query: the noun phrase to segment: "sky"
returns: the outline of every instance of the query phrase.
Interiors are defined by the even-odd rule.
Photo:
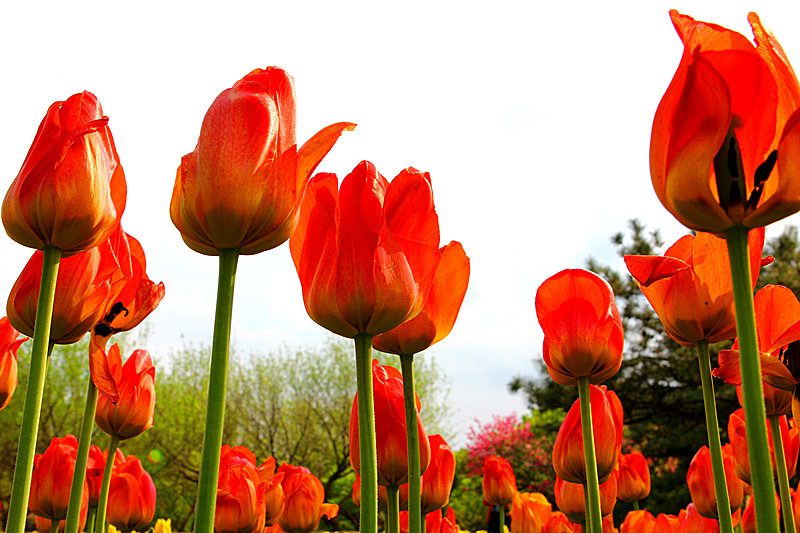
[[[343,120],[359,124],[354,132],[345,133],[317,170],[345,176],[363,159],[371,160],[388,180],[409,166],[431,173],[443,244],[458,239],[471,259],[470,286],[458,320],[450,336],[419,357],[434,356],[451,380],[457,448],[465,444],[468,427],[491,421],[493,415],[526,414],[525,397],[508,393],[507,384],[516,375],[532,375],[540,357],[543,337],[534,313],[535,290],[546,278],[566,268],[581,268],[589,256],[622,267],[609,240],[633,218],[660,230],[668,245],[687,232],[658,202],[649,178],[648,154],[653,115],[678,65],[683,47],[669,20],[669,8],[751,35],[746,16],[755,9],[795,62],[800,62],[800,5],[795,2],[517,2],[407,2],[394,5],[375,2],[152,2],[16,2],[4,7],[0,22],[0,101],[5,102],[0,131],[0,192],[13,182],[49,104],[86,89],[96,94],[104,107],[126,175],[129,196],[122,227],[144,245],[150,278],[165,283],[167,296],[148,321],[152,329],[147,348],[156,360],[188,342],[211,344],[218,261],[186,248],[169,218],[169,204],[180,157],[194,149],[204,114],[217,95],[253,69],[279,65],[295,77],[299,145],[326,125]],[[308,318],[287,244],[258,255],[239,258],[231,343],[238,353],[267,352],[283,345],[304,346],[322,343],[329,333]],[[0,233],[0,295],[7,294],[32,252]],[[780,224],[768,229],[767,239],[781,233]]]

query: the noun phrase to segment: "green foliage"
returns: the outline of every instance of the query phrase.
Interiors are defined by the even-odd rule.
[[[284,347],[265,354],[231,354],[223,442],[250,447],[260,462],[273,455],[279,463],[286,462],[307,467],[323,481],[328,501],[340,505],[340,517],[320,523],[320,530],[357,530],[358,509],[351,500],[354,475],[349,460],[349,418],[356,390],[355,365],[352,346],[349,340],[330,338],[324,345],[292,349]],[[158,493],[156,518],[171,518],[173,531],[189,531],[192,527],[205,419],[207,382],[210,348],[203,345],[186,345],[165,355],[152,354],[156,370],[156,406],[153,427],[138,437],[122,442],[120,448],[126,455],[133,454],[141,459],[145,468],[153,477]],[[37,450],[42,453],[53,437],[78,433],[88,384],[88,348],[85,340],[70,346],[57,346],[49,361]],[[429,432],[451,433],[447,377],[432,357],[422,356],[415,361],[416,386],[423,405],[422,418]],[[19,352],[20,383],[10,405],[0,413],[0,422],[6,430],[0,433],[0,502],[9,498],[27,374],[27,342]],[[130,353],[132,344],[140,346],[146,343],[146,331],[132,342],[129,337],[119,336],[123,357]],[[92,443],[106,449],[110,439],[95,426]],[[376,354],[390,363],[400,365],[390,356]]]

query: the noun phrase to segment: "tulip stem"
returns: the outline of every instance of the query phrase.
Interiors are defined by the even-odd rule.
[[[399,518],[399,486],[395,485],[387,486],[387,533],[400,533]]]
[[[31,480],[35,453],[48,358],[53,346],[49,340],[58,269],[62,252],[59,248],[47,245],[43,250],[42,272],[30,359],[30,363],[16,462],[13,479],[6,529],[7,533],[23,533],[27,514]]]
[[[577,385],[580,401],[582,434],[583,438],[584,459],[586,467],[586,500],[585,505],[587,522],[592,532],[601,531],[601,514],[599,484],[596,459],[591,412],[590,395],[590,383],[588,378],[583,377],[577,379]]]
[[[414,354],[400,355],[401,367],[403,379],[406,427],[408,458],[408,487],[409,533],[421,533],[421,474],[419,433],[417,421],[416,397],[413,366]]]
[[[635,511],[639,511],[640,509],[639,501],[637,500],[635,500],[631,503],[633,503],[633,510]]]
[[[789,490],[789,485],[788,472],[783,445],[783,436],[780,424],[780,415],[772,415],[768,417],[770,425],[772,439],[776,462],[777,474],[784,525],[784,531],[788,532],[792,532],[796,531],[791,497]]]
[[[78,533],[81,502],[86,475],[86,470],[98,397],[98,392],[90,376],[87,392],[83,419],[82,419],[79,437],[79,443],[74,470],[66,519],[65,533]]]
[[[505,506],[501,505],[500,504],[499,521],[499,533],[504,533],[505,527]]]
[[[205,430],[203,444],[196,508],[195,533],[213,533],[215,513],[226,396],[231,323],[236,269],[240,250],[231,248],[219,250],[219,268],[218,287],[209,379]]]
[[[85,533],[95,533],[95,523],[97,512],[97,506],[89,506],[87,512],[86,530]]]
[[[758,531],[780,531],[776,507],[774,503],[774,482],[767,434],[766,417],[754,309],[748,245],[748,229],[741,226],[729,228],[725,233],[729,255],[736,312],[736,321],[742,381],[741,387],[750,465],[757,527]]]
[[[51,523],[50,533],[58,533],[60,522],[59,520],[52,520]]]
[[[113,467],[115,460],[116,451],[119,445],[120,439],[117,435],[111,435],[111,439],[108,451],[106,455],[106,460],[98,503],[96,519],[95,531],[99,533],[105,533],[105,527],[107,503],[109,490]]]
[[[582,483],[583,490],[584,496],[584,523],[582,527],[586,530],[586,533],[598,533],[595,529],[593,524],[588,514],[588,498],[589,500],[588,491],[588,486],[586,483]]]
[[[710,358],[707,340],[702,340],[695,343],[696,350],[702,387],[708,440],[713,472],[719,524],[721,533],[733,533],[733,526],[721,445],[718,420],[715,402],[715,396],[710,364]]]
[[[377,459],[374,408],[372,361],[372,335],[361,333],[354,338],[355,345],[357,372],[357,388],[359,428],[359,453],[361,484],[360,527],[360,533],[377,533]]]

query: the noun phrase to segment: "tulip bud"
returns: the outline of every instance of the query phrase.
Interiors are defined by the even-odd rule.
[[[585,505],[583,484],[568,482],[557,476],[554,489],[555,493],[556,504],[561,511],[572,521],[576,523],[584,523],[585,519]],[[606,516],[612,514],[617,498],[617,473],[615,469],[607,480],[599,485],[600,495],[601,516]]]
[[[628,454],[621,454],[619,457],[619,470],[618,499],[622,501],[629,502],[641,500],[647,497],[650,492],[650,474],[647,460],[640,452],[634,451]]]
[[[0,321],[0,410],[6,407],[10,402],[18,382],[18,375],[17,352],[21,344],[28,339],[21,339],[17,340],[19,333],[9,322],[7,317],[3,317]]]
[[[455,474],[455,457],[453,452],[440,434],[429,435],[429,441],[431,453],[429,466],[421,478],[421,513],[429,513],[442,508],[448,505]]]
[[[36,454],[30,488],[29,508],[36,515],[52,520],[62,520],[66,519],[70,491],[77,455],[78,441],[73,435],[67,435],[62,438],[53,438],[50,444],[43,454]],[[88,505],[88,487],[84,481],[82,500],[82,505]]]
[[[156,495],[155,485],[151,477],[143,468],[139,459],[129,454],[120,465],[115,464],[110,482],[107,506],[107,522],[122,532],[143,531],[151,522],[155,513]]]
[[[154,382],[155,376],[155,368],[148,353],[144,350],[135,350],[123,366],[118,345],[111,346],[108,356],[109,366],[117,384],[120,400],[115,404],[103,394],[99,395],[95,420],[102,430],[123,440],[139,435],[152,426],[156,399]]]
[[[517,493],[516,479],[512,468],[509,462],[502,457],[494,456],[490,456],[485,459],[483,470],[483,497],[486,502],[491,505],[498,505],[502,507],[506,507],[512,503],[513,496]]]
[[[703,446],[696,454],[692,460],[687,475],[687,482],[692,500],[698,513],[707,518],[718,518],[718,514],[714,478],[711,463],[711,456],[708,446]],[[731,510],[735,511],[743,504],[743,482],[734,474],[734,460],[731,449],[726,444],[723,448],[723,462]]]
[[[620,533],[653,533],[656,523],[656,519],[648,510],[633,510],[627,514],[620,528]]]
[[[510,533],[540,533],[545,523],[549,520],[552,513],[552,506],[543,494],[537,493],[518,493],[514,495],[510,512],[511,516],[511,522]]]
[[[317,529],[320,520],[323,515],[333,519],[338,513],[338,505],[323,503],[325,495],[322,485],[318,478],[312,474],[303,472],[297,472],[285,477],[282,484],[286,500],[284,510],[279,519],[280,529],[286,533],[310,533]]]

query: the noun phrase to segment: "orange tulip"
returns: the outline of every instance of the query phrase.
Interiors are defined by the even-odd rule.
[[[631,502],[641,500],[647,497],[650,492],[650,473],[647,461],[640,452],[634,451],[628,454],[620,454],[618,461],[619,467],[618,498],[620,501]]]
[[[406,435],[405,410],[402,376],[398,370],[389,366],[377,364],[377,360],[373,360],[373,385],[377,454],[378,483],[383,486],[402,485],[408,481],[408,449]],[[358,398],[356,394],[351,413],[349,430],[350,448],[350,461],[356,473],[360,474],[360,453],[358,407]],[[419,415],[419,403],[417,409],[418,434],[420,449],[420,472],[425,473],[429,463],[431,453],[428,438]]]
[[[616,373],[621,366],[624,335],[621,320],[610,285],[598,275],[584,270],[565,270],[546,280],[538,289],[535,301],[537,317],[544,332],[543,356],[549,373],[553,380],[562,385],[576,385],[578,378],[588,377],[592,383],[601,383]]]
[[[563,512],[555,511],[551,515],[548,521],[544,525],[540,533],[573,533],[574,529],[573,524]]]
[[[585,504],[583,484],[568,482],[556,475],[555,488],[554,488],[556,504],[561,511],[572,521],[576,523],[584,523],[585,519]],[[600,494],[601,516],[606,516],[612,513],[617,500],[617,471],[613,470],[607,481],[600,483]]]
[[[741,34],[717,25],[699,22],[672,9],[670,13],[674,25],[684,44],[684,52],[677,71],[656,112],[650,145],[650,166],[653,185],[659,199],[669,212],[690,229],[720,234],[735,226],[750,228],[765,226],[800,210],[800,162],[795,155],[800,149],[800,115],[796,111],[800,105],[800,85],[778,42],[763,26],[755,12],[747,16],[755,34],[756,46]]]
[[[800,365],[796,365],[800,349],[800,304],[792,291],[786,287],[767,285],[755,293],[754,304],[758,339],[767,415],[786,414],[795,409],[794,401],[790,400],[793,392],[796,397],[800,378]],[[739,388],[741,384],[738,345],[738,341],[731,350],[723,350],[719,356],[719,368],[714,371],[714,375]],[[800,416],[800,410],[794,416]]]
[[[728,433],[733,455],[735,459],[735,471],[737,476],[746,483],[751,484],[747,438],[746,434],[744,409],[740,408],[729,416]],[[779,416],[779,422],[780,430],[786,465],[789,479],[795,476],[798,456],[800,450],[800,433],[795,423],[790,424],[786,416]],[[772,437],[771,425],[767,424],[767,430],[773,473],[777,477],[777,467]]]
[[[122,440],[134,437],[152,427],[156,397],[154,384],[155,370],[149,354],[144,350],[135,350],[123,365],[118,345],[114,344],[108,354],[109,367],[119,393],[119,401],[115,404],[101,392],[98,398],[95,420],[99,427],[108,434],[117,436]]]
[[[218,482],[214,528],[215,533],[261,533],[265,525],[265,489],[266,485],[261,479],[254,465],[246,461],[227,461],[220,464],[220,474]]]
[[[315,135],[298,151],[296,141],[296,105],[293,79],[283,70],[270,66],[267,70],[255,69],[217,97],[205,115],[195,151],[183,157],[177,175],[170,206],[170,216],[186,244],[195,251],[208,255],[218,255],[220,249],[238,249],[240,254],[255,254],[275,247],[286,241],[294,230],[297,222],[297,209],[307,181],[313,171],[345,130],[353,130],[355,124],[339,123],[328,126]]]
[[[378,335],[396,327],[417,315],[423,309],[440,259],[438,219],[434,208],[430,176],[411,168],[403,170],[390,184],[370,162],[363,161],[342,181],[341,188],[337,191],[337,177],[332,174],[319,174],[310,181],[301,205],[299,226],[290,241],[291,252],[301,284],[306,309],[313,320],[336,334],[352,338],[359,334]]]
[[[52,527],[52,521],[46,518],[41,517],[37,515],[34,515],[34,523],[37,532],[44,533],[50,532]],[[86,499],[82,500],[78,521],[79,531],[82,531],[86,524],[89,506]],[[66,528],[66,520],[59,520],[58,531],[60,533],[64,533]]]
[[[635,510],[628,513],[620,527],[620,533],[653,533],[656,525],[656,519],[648,510]]]
[[[430,449],[430,461],[428,467],[421,478],[421,513],[428,513],[438,510],[448,505],[455,474],[455,457],[452,450],[441,435],[435,434],[428,437]]]
[[[66,519],[71,484],[76,462],[78,443],[76,438],[72,435],[67,435],[62,438],[53,438],[43,454],[36,454],[30,488],[29,509],[36,515],[52,520],[62,520]],[[88,502],[88,486],[84,483],[81,503]]]
[[[446,514],[443,516],[438,512],[429,513],[426,517],[425,530],[426,533],[459,533],[459,529],[456,522],[455,513],[452,507],[448,507]]]
[[[286,533],[309,533],[317,529],[320,520],[323,515],[330,519],[338,515],[338,505],[323,503],[325,495],[322,485],[318,478],[312,474],[299,471],[285,477],[282,482],[282,487],[285,494],[286,502],[284,510],[279,519],[280,528]]]
[[[685,346],[691,346],[703,340],[713,343],[734,338],[736,331],[733,293],[726,240],[707,233],[699,233],[695,236],[688,235],[681,238],[667,250],[663,256],[625,256],[626,266],[662,322],[666,332],[673,340]],[[760,267],[771,262],[771,258],[761,259],[765,232],[761,229],[748,234],[750,258],[751,276],[753,284],[757,281]]]
[[[518,493],[513,496],[510,513],[511,517],[510,533],[541,533],[544,524],[549,520],[552,513],[552,506],[543,494],[539,493]]]
[[[485,460],[484,465],[482,469],[483,473],[482,488],[484,501],[491,505],[498,505],[502,507],[506,507],[512,503],[513,497],[517,492],[517,488],[516,479],[512,468],[510,464],[506,459],[496,456],[488,456]]]
[[[156,496],[156,488],[151,476],[144,470],[139,459],[129,454],[119,465],[115,462],[109,487],[106,521],[122,532],[137,531],[144,531],[152,520],[155,512]]]
[[[615,467],[622,446],[623,412],[621,404],[615,393],[607,390],[605,386],[591,385],[590,391],[591,412],[598,478],[600,484],[608,479]],[[580,400],[576,400],[564,419],[555,439],[552,455],[553,468],[558,476],[571,483],[586,483],[586,472],[581,421]]]
[[[681,520],[679,516],[663,514],[659,514],[656,518],[656,521],[652,533],[681,533]]]
[[[717,520],[712,518],[708,518],[699,513],[694,503],[690,503],[685,510],[685,515],[681,525],[680,533],[719,533],[719,524]]]
[[[106,463],[107,451],[103,451],[96,445],[90,445],[87,466],[86,480],[88,488],[89,500],[89,506],[93,507],[97,507],[99,502],[99,496]],[[125,458],[123,453],[118,447],[115,454],[113,469],[122,464]]]
[[[800,496],[798,496],[798,491],[796,491],[790,487],[790,491],[792,506],[792,511],[794,516],[795,524],[800,523]]]
[[[691,462],[687,475],[687,482],[692,500],[697,511],[706,518],[718,518],[718,514],[714,480],[711,463],[711,456],[708,446],[703,446],[695,455]],[[726,445],[723,449],[723,463],[731,510],[735,511],[742,505],[744,496],[744,489],[742,481],[735,474],[735,460],[730,447]]]
[[[17,352],[21,344],[28,339],[17,339],[19,332],[11,326],[7,317],[3,317],[0,321],[0,410],[6,407],[10,402],[18,382]]]
[[[8,235],[18,243],[41,250],[46,246],[53,246],[62,250],[64,257],[90,249],[106,239],[118,224],[125,208],[127,190],[125,179],[108,125],[108,117],[104,116],[99,101],[92,93],[85,91],[52,104],[40,125],[35,138],[19,173],[6,194],[2,206],[2,221]]]
[[[422,311],[415,317],[391,330],[374,338],[373,343],[374,347],[383,352],[399,355],[412,355],[423,351],[447,336],[452,329],[465,296],[469,280],[470,268],[469,260],[460,243],[453,241],[441,249],[441,260],[436,271],[430,291]]]
[[[755,511],[755,498],[750,498],[747,503],[742,514],[741,521],[741,529],[742,533],[757,533]],[[776,510],[780,512],[781,504],[780,497],[775,493],[775,500]]]

